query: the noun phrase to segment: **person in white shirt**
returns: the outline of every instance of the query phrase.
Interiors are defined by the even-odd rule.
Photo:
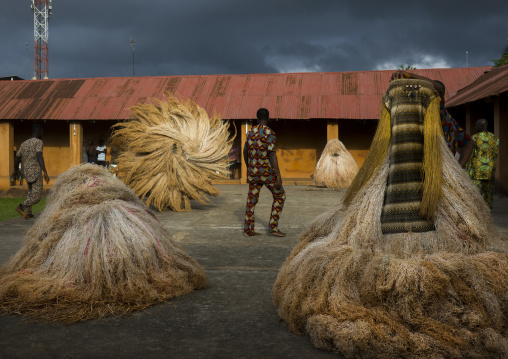
[[[102,139],[100,139],[99,142],[99,144],[96,149],[97,157],[97,164],[102,166],[106,166],[106,156],[107,148],[104,144]]]

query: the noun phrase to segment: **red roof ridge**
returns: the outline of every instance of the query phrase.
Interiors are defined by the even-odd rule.
[[[259,106],[269,108],[272,117],[282,119],[378,119],[381,97],[386,90],[392,73],[397,70],[374,70],[370,71],[314,72],[255,74],[192,75],[81,78],[17,81],[0,83],[0,120],[30,119],[67,120],[122,120],[128,118],[133,105],[146,102],[150,98],[162,98],[168,90],[180,98],[191,99],[207,110],[209,114],[217,113],[226,119],[253,119]],[[419,69],[410,71],[445,82],[450,95],[478,79],[488,67],[472,67],[467,68]]]

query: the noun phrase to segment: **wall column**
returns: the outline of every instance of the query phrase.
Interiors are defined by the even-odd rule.
[[[470,103],[468,103],[465,105],[466,109],[466,113],[465,117],[466,129],[465,127],[466,132],[470,135],[472,135],[471,130],[472,129],[471,122],[471,108]]]
[[[496,188],[496,192],[508,195],[508,145],[505,143],[508,138],[508,127],[507,123],[508,119],[508,102],[506,98],[500,98],[500,96],[496,96],[494,100],[494,134],[500,139],[499,154],[496,164],[495,182]]]
[[[339,129],[338,120],[330,119],[328,120],[327,121],[327,144],[330,140],[335,139],[339,139]]]
[[[247,134],[250,129],[249,120],[242,120],[241,129],[241,134],[240,153],[241,157],[240,159],[241,163],[240,182],[242,184],[246,184],[247,182],[247,165],[245,164],[243,158],[244,160],[243,150],[246,139]]]
[[[70,162],[69,167],[83,163],[83,127],[80,121],[72,121],[69,123],[70,147]]]
[[[13,124],[8,121],[0,121],[0,189],[9,189],[10,185],[10,176],[12,172],[14,164],[14,156],[13,152],[14,142],[14,129]]]

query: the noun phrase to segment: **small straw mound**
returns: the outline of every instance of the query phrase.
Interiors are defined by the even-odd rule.
[[[112,146],[119,150],[117,174],[141,198],[147,196],[146,205],[154,204],[161,211],[168,207],[176,211],[191,210],[190,199],[194,199],[203,204],[210,203],[205,194],[216,197],[220,192],[211,184],[214,180],[228,178],[228,155],[234,137],[230,138],[228,129],[229,125],[216,115],[210,119],[205,110],[192,101],[182,103],[169,93],[165,101],[155,99],[149,104],[140,104],[132,107],[132,117],[129,121],[115,125],[116,130],[112,137]]]
[[[170,234],[159,222],[156,216],[137,198],[134,192],[100,166],[86,164],[73,167],[59,177],[50,192],[45,210],[26,234],[22,247],[0,270],[0,314],[18,313],[51,321],[69,323],[112,315],[119,315],[142,309],[174,297],[179,297],[206,286],[207,277],[196,261],[172,242]]]
[[[316,166],[314,177],[314,185],[319,187],[338,188],[346,188],[350,186],[358,171],[358,167],[352,155],[347,150],[341,141],[334,139],[328,142]]]

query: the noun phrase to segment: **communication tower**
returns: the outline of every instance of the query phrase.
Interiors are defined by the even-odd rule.
[[[34,51],[35,71],[33,79],[49,79],[48,53],[49,27],[49,20],[52,10],[52,0],[31,0],[31,6],[34,16]]]

